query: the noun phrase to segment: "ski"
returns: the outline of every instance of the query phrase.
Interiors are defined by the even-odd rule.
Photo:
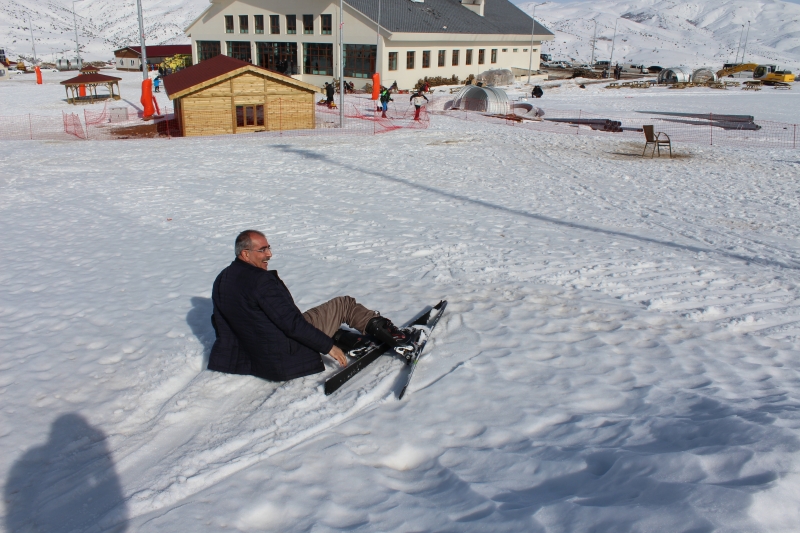
[[[348,352],[348,355],[356,355],[355,360],[351,361],[347,366],[331,377],[325,382],[324,391],[326,395],[330,395],[342,386],[385,353],[390,350],[390,346],[374,341],[369,341],[369,344]],[[427,323],[432,311],[442,305],[442,301],[435,307],[427,306],[412,319],[402,326],[407,327],[415,325],[427,325]]]
[[[427,323],[423,324],[426,330],[426,338],[422,341],[413,355],[409,363],[410,367],[408,376],[405,384],[398,396],[398,399],[402,399],[405,394],[413,376],[415,369],[424,349],[426,344],[443,313],[447,304],[447,300],[441,301],[427,313]],[[429,318],[433,311],[438,311],[433,318]]]

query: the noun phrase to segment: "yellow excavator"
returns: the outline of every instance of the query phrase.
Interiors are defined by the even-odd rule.
[[[770,65],[768,64],[760,65],[752,63],[733,65],[716,72],[718,79],[735,73],[747,71],[753,71],[753,79],[759,80],[766,85],[791,83],[795,81],[795,76],[790,70],[778,70],[775,64]]]

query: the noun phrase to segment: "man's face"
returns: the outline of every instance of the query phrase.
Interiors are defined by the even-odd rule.
[[[267,239],[259,235],[253,235],[251,238],[251,244],[249,248],[242,251],[239,258],[252,265],[265,270],[268,270],[268,261],[272,258],[272,253]]]

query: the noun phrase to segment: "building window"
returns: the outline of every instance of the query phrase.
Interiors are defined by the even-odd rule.
[[[202,61],[216,56],[221,54],[221,46],[219,41],[197,41],[197,51],[198,61]]]
[[[528,49],[527,48],[523,48],[523,52],[528,52]]]
[[[478,58],[478,64],[484,64],[485,62],[485,49],[479,49]]]
[[[262,15],[255,15],[254,18],[254,23],[255,33],[258,34],[263,34],[264,32],[264,16]]]
[[[514,48],[513,51],[513,53],[518,53],[518,49],[516,48]]]
[[[429,51],[423,51],[422,56],[422,68],[430,68],[430,58],[431,52]]]
[[[472,49],[468,49],[466,50],[465,61],[465,65],[471,65],[472,63],[472,59],[473,51]]]
[[[304,34],[314,34],[314,15],[303,15],[303,24]]]
[[[297,43],[289,42],[256,42],[257,64],[269,70],[289,75],[298,74],[297,63]]]
[[[453,50],[452,53],[452,66],[458,66],[459,64],[459,50]]]
[[[370,78],[375,71],[376,49],[376,45],[345,45],[344,74],[345,77],[363,78]]]
[[[509,50],[507,48],[503,48],[502,51],[504,53],[505,53]]]
[[[491,52],[491,63],[496,63],[497,61],[497,49],[492,49]]]
[[[407,60],[406,62],[407,64],[406,68],[410,70],[410,69],[414,69],[415,56],[415,52],[413,51],[408,51],[407,54]]]
[[[270,34],[280,34],[280,19],[279,15],[270,15]]]
[[[251,53],[251,46],[249,41],[227,41],[227,56],[247,62],[252,62]]]
[[[131,67],[132,66],[134,65],[134,60],[130,60]]]
[[[303,43],[304,54],[303,63],[304,67],[303,70],[304,74],[323,75],[328,76],[333,75],[333,44],[329,43]]]
[[[321,17],[321,33],[324,35],[332,35],[332,15],[328,14],[322,14]]]
[[[236,115],[237,127],[260,126],[264,126],[264,105],[254,105],[244,106],[236,105]]]
[[[444,67],[445,65],[445,61],[446,51],[444,50],[439,50],[438,53],[438,66],[440,67]]]
[[[239,21],[240,33],[244,34],[248,33],[249,29],[249,17],[246,15],[240,15],[239,17]]]
[[[226,33],[234,33],[234,25],[233,16],[231,15],[225,15],[224,18],[225,25],[225,29]]]
[[[296,15],[286,15],[287,29],[287,34],[296,34],[297,27],[296,20]]]
[[[398,68],[398,53],[396,52],[389,52],[388,57],[388,70],[392,71],[396,71]]]

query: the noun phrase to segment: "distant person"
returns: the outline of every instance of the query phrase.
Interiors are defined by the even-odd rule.
[[[532,93],[532,97],[537,98],[541,98],[543,95],[543,90],[541,86],[537,85],[533,87]]]
[[[601,75],[603,79],[608,79],[609,77],[609,71],[607,67],[606,66],[603,70]]]
[[[156,93],[160,92],[161,79],[160,76],[157,76],[154,80],[153,85],[154,83],[154,90]]]
[[[330,83],[326,82],[325,87],[325,91],[327,99],[326,104],[329,108],[333,107],[334,103],[334,98],[335,90],[334,86]]]
[[[393,100],[389,91],[389,90],[382,86],[380,93],[380,99],[382,114],[382,118],[387,118],[386,114],[388,107],[388,102]]]
[[[397,82],[398,81],[394,81],[392,85],[390,86],[389,91],[392,92],[396,93],[399,92],[399,88]]]
[[[419,337],[418,331],[411,328],[397,328],[390,320],[356,302],[351,296],[341,296],[301,313],[295,303],[289,290],[276,271],[267,269],[273,254],[265,234],[255,230],[244,230],[235,239],[235,260],[221,271],[214,282],[212,291],[213,313],[211,319],[216,335],[207,369],[231,374],[250,375],[273,381],[284,381],[322,372],[325,368],[320,354],[328,354],[342,366],[347,366],[347,359],[341,348],[335,345],[334,338],[343,322],[364,334],[371,335],[402,353],[403,348],[414,347]]]
[[[414,120],[419,122],[420,118],[420,112],[423,105],[429,101],[425,95],[420,91],[418,91],[411,95],[410,100],[414,104],[415,108],[415,113]]]

